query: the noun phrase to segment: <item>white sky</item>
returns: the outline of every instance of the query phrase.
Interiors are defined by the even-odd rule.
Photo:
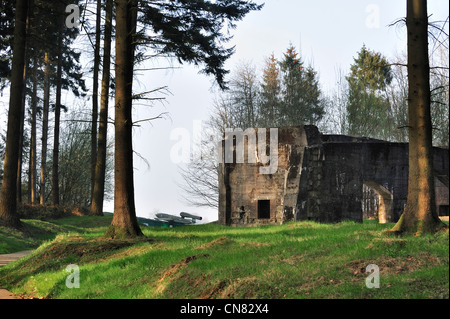
[[[242,61],[251,61],[260,71],[263,67],[265,58],[273,53],[280,59],[290,43],[294,45],[307,65],[312,64],[319,75],[322,90],[326,93],[333,89],[336,79],[336,71],[340,68],[344,73],[348,73],[350,65],[364,43],[368,49],[380,52],[390,59],[406,50],[406,26],[387,26],[406,15],[406,0],[318,0],[314,1],[298,0],[267,0],[263,9],[258,12],[252,12],[239,23],[233,33],[234,37],[230,44],[237,47],[234,55],[227,63],[227,68],[231,70]],[[138,78],[138,82],[133,89],[137,92],[167,85],[171,93],[164,105],[156,104],[154,108],[141,107],[136,110],[134,120],[151,117],[163,112],[169,112],[170,119],[157,120],[149,124],[144,123],[134,131],[134,149],[150,163],[150,169],[139,157],[135,156],[135,198],[137,216],[154,217],[154,212],[160,212],[178,215],[181,211],[202,215],[205,221],[217,220],[217,210],[189,207],[182,199],[182,194],[176,182],[181,182],[177,164],[171,161],[170,151],[177,141],[170,140],[170,133],[176,128],[185,128],[192,133],[194,120],[208,120],[214,97],[218,93],[211,91],[213,78],[200,74],[194,66],[183,65],[181,69],[147,72]],[[448,0],[428,0],[428,15],[432,14],[430,21],[443,20],[449,15]],[[113,202],[105,203],[104,211],[113,211]],[[0,116],[5,113],[7,103],[0,102]],[[259,4],[264,1],[253,0]],[[110,126],[109,133],[114,129]]]

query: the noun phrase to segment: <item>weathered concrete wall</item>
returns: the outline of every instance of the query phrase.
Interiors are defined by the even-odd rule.
[[[297,220],[313,220],[321,222],[335,222],[346,219],[357,221],[362,221],[363,216],[362,207],[364,184],[372,188],[379,196],[378,214],[381,222],[393,222],[398,220],[406,204],[408,187],[408,143],[393,143],[367,139],[358,139],[347,137],[329,138],[324,135],[322,144],[306,147],[301,186],[299,193],[298,211]],[[434,148],[434,164],[436,173],[448,176],[448,150]],[[440,194],[445,194],[445,190],[441,188]],[[446,191],[448,203],[448,186]],[[441,201],[445,204],[445,198]]]
[[[261,174],[259,170],[261,163],[224,163],[220,164],[219,173],[219,223],[227,225],[248,225],[277,224],[294,219],[299,187],[301,162],[303,157],[303,152],[307,143],[307,136],[303,127],[291,127],[287,128],[278,128],[278,166],[275,174]],[[270,200],[270,218],[258,218],[258,200]]]
[[[321,135],[315,126],[278,128],[278,168],[274,174],[260,174],[261,163],[221,163],[219,171],[219,223],[224,225],[245,226],[267,224],[277,224],[292,220],[312,220],[320,222],[337,222],[348,219],[361,222],[363,218],[363,204],[367,205],[367,188],[377,195],[376,208],[372,207],[372,215],[375,210],[380,222],[392,222],[398,220],[406,204],[408,183],[408,143],[392,143],[379,140],[338,135]],[[448,150],[434,148],[434,166],[438,178],[436,192],[438,205],[448,209]],[[270,214],[262,218],[258,214],[258,201],[270,201]],[[365,184],[366,196],[363,191]]]
[[[390,192],[395,199],[392,204],[394,216],[389,216],[388,220],[398,218],[395,213],[406,198],[407,193],[407,159],[404,155],[404,147],[394,143],[383,143],[375,141],[359,141],[355,142],[339,141],[331,141],[311,148],[307,147],[308,161],[304,163],[304,173],[301,177],[307,180],[308,189],[299,189],[299,194],[307,194],[304,196],[300,195],[298,219],[305,219],[323,222],[335,222],[346,219],[362,221],[363,184],[367,185],[380,193],[386,194]],[[307,203],[303,203],[305,197],[307,198]],[[405,186],[405,176],[406,178],[406,190]]]

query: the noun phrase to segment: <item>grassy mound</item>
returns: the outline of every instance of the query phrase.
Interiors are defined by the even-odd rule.
[[[23,228],[19,230],[11,228],[0,226],[0,254],[4,254],[36,248],[46,241],[54,239],[58,234],[79,233],[84,234],[88,234],[92,236],[99,236],[103,233],[105,228],[111,223],[112,216],[106,217],[78,217],[70,214],[71,217],[59,218],[55,220],[22,219]]]
[[[47,220],[51,220],[65,217],[76,216],[87,216],[89,213],[89,209],[84,207],[68,207],[47,205],[43,206],[43,205],[20,204],[18,207],[18,214],[20,219],[30,219]]]
[[[386,232],[393,224],[380,225],[373,221],[361,223],[345,222],[332,225],[309,222],[288,223],[284,225],[247,228],[234,228],[217,225],[202,225],[171,228],[141,227],[146,237],[129,240],[108,240],[102,236],[110,221],[110,217],[70,217],[51,222],[54,227],[63,229],[65,233],[45,242],[32,254],[14,263],[0,268],[0,284],[14,293],[27,297],[56,298],[324,298],[449,298],[449,232],[419,237],[410,236],[394,237]],[[378,265],[380,273],[380,289],[366,287],[366,267],[371,264]],[[68,288],[65,281],[69,275],[65,268],[72,263],[80,267],[80,288]]]

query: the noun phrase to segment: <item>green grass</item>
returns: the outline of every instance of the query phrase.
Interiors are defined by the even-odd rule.
[[[21,245],[42,243],[34,253],[14,263],[0,268],[0,286],[27,297],[66,298],[328,298],[449,298],[449,232],[417,237],[411,236],[396,237],[386,234],[385,230],[392,228],[392,224],[380,225],[372,221],[366,221],[362,224],[350,222],[334,224],[320,224],[312,222],[294,222],[276,226],[266,226],[250,228],[235,228],[211,224],[171,228],[141,227],[146,238],[131,240],[108,240],[101,237],[111,221],[110,217],[70,217],[47,222],[25,221],[39,237],[21,241]],[[70,264],[78,264],[80,271],[80,288],[66,288],[66,267]],[[368,274],[365,270],[368,264],[377,264],[380,270],[380,288],[366,288],[365,281]],[[16,249],[14,236],[10,233],[7,250]],[[2,243],[5,236],[0,231],[0,239]]]
[[[112,217],[83,217],[73,216],[49,221],[45,221],[33,219],[22,219],[23,227],[20,231],[12,228],[0,226],[0,254],[5,254],[23,250],[33,249],[36,248],[45,241],[54,239],[59,234],[65,233],[67,234],[74,233],[92,236],[100,236],[104,231],[106,227],[110,224]]]

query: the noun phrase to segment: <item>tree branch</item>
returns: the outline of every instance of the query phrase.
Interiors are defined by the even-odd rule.
[[[168,112],[163,112],[158,115],[154,117],[145,119],[138,120],[134,122],[133,121],[133,126],[141,127],[139,126],[141,125],[135,125],[138,123],[150,121],[158,119],[164,118],[164,115],[168,114]]]

